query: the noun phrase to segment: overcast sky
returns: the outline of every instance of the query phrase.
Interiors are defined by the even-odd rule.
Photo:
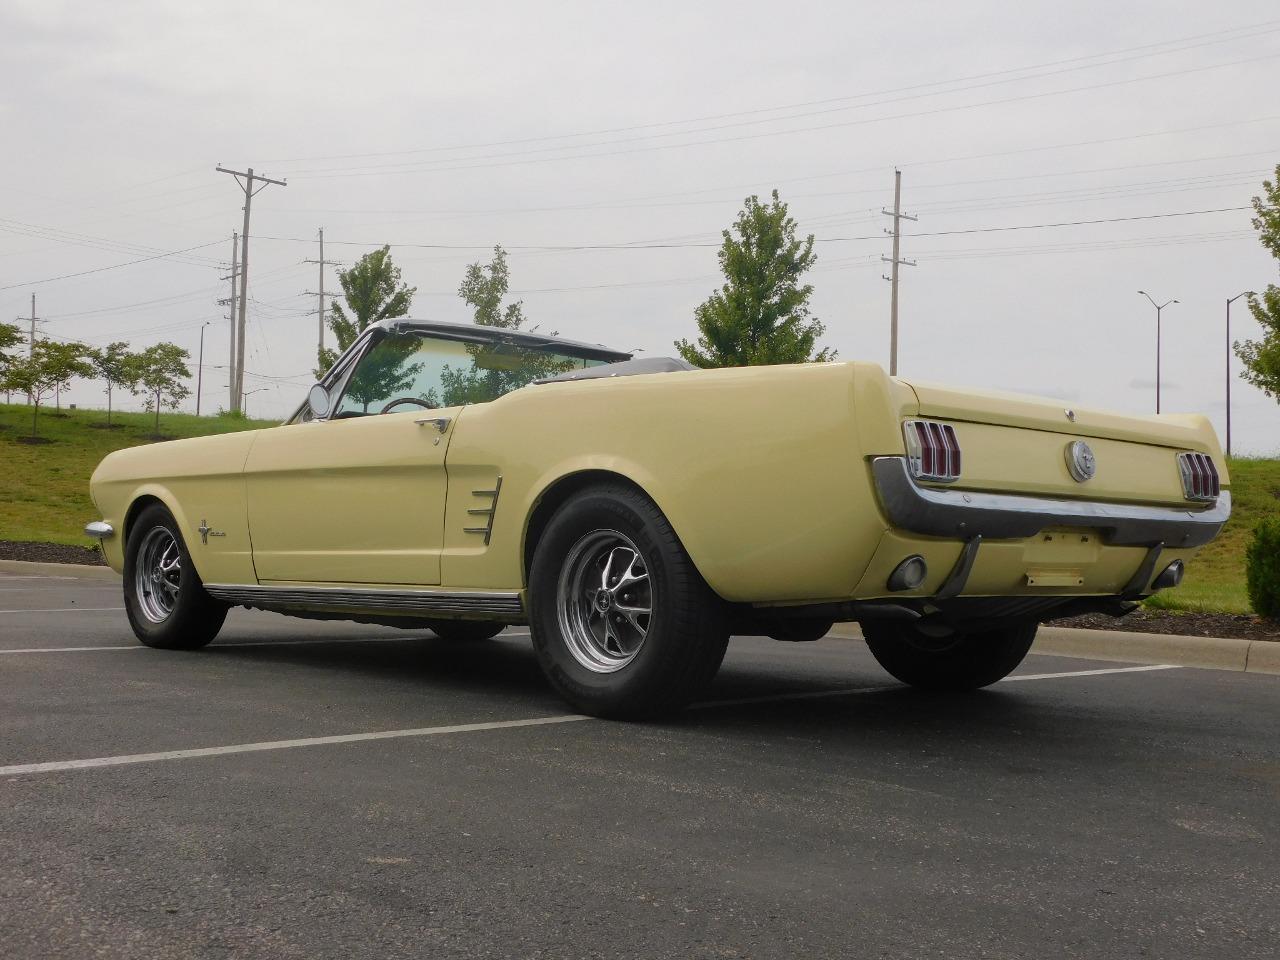
[[[1044,393],[1074,403],[1147,413],[1154,409],[1155,311],[1138,290],[1181,302],[1164,310],[1164,409],[1224,417],[1224,300],[1277,279],[1277,266],[1256,240],[1244,209],[1280,158],[1280,10],[1274,2],[968,3],[547,2],[534,4],[399,2],[205,3],[3,0],[0,20],[0,318],[26,315],[34,291],[43,334],[95,343],[174,341],[195,352],[205,322],[204,410],[228,405],[224,273],[242,194],[217,163],[289,180],[258,195],[253,205],[247,379],[251,415],[284,415],[306,393],[316,340],[316,231],[325,228],[327,256],[347,263],[386,242],[416,293],[414,317],[469,321],[456,290],[466,265],[500,242],[510,251],[512,286],[532,324],[579,339],[670,355],[672,339],[694,335],[693,310],[717,283],[717,242],[748,194],[778,189],[802,228],[819,238],[813,307],[842,358],[887,362],[889,286],[881,277],[895,164],[903,170],[904,209],[920,218],[904,228],[902,285],[900,370],[905,377]],[[1233,411],[1236,452],[1280,451],[1280,405],[1236,380]],[[1242,300],[1231,316],[1236,336],[1258,335]],[[101,406],[101,387],[79,384],[70,401]],[[187,253],[113,266],[179,249]]]

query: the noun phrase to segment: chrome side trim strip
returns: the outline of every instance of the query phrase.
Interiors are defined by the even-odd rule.
[[[276,609],[302,608],[324,610],[365,610],[403,613],[481,615],[497,618],[523,618],[524,613],[519,594],[514,592],[453,592],[422,590],[367,589],[351,587],[320,587],[219,584],[205,584],[205,590],[214,597],[235,604]]]
[[[84,528],[85,535],[100,540],[109,538],[114,535],[114,529],[110,524],[103,521],[94,521],[87,524]]]
[[[1216,504],[1206,510],[1056,499],[920,487],[911,477],[904,457],[877,457],[871,463],[879,500],[890,524],[902,530],[928,536],[968,540],[979,534],[985,539],[1024,539],[1052,527],[1098,529],[1105,544],[1146,547],[1160,542],[1171,548],[1203,546],[1216,536],[1231,514],[1231,492],[1223,490]]]

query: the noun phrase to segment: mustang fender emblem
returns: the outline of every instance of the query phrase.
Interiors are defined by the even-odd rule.
[[[200,526],[197,529],[200,534],[202,543],[207,545],[209,536],[220,537],[225,537],[225,532],[216,531],[209,527],[206,520],[202,518]]]

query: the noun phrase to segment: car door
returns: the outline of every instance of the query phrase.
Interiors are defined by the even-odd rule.
[[[383,338],[363,353],[335,399],[332,418],[292,423],[265,431],[253,446],[245,468],[246,493],[254,566],[259,582],[295,582],[439,585],[446,489],[445,454],[460,407],[436,408],[431,402],[438,399],[423,386],[423,373],[431,364],[409,334]],[[379,411],[399,399],[388,413]]]

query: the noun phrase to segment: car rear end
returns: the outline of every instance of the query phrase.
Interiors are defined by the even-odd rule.
[[[1020,617],[1040,619],[1088,611],[1123,612],[1136,600],[1180,582],[1188,560],[1218,533],[1231,511],[1229,477],[1215,434],[1204,416],[1133,417],[1074,407],[1051,400],[908,383],[915,400],[899,407],[901,453],[869,456],[865,467],[887,530],[855,590],[863,618],[900,615],[951,620]]]

